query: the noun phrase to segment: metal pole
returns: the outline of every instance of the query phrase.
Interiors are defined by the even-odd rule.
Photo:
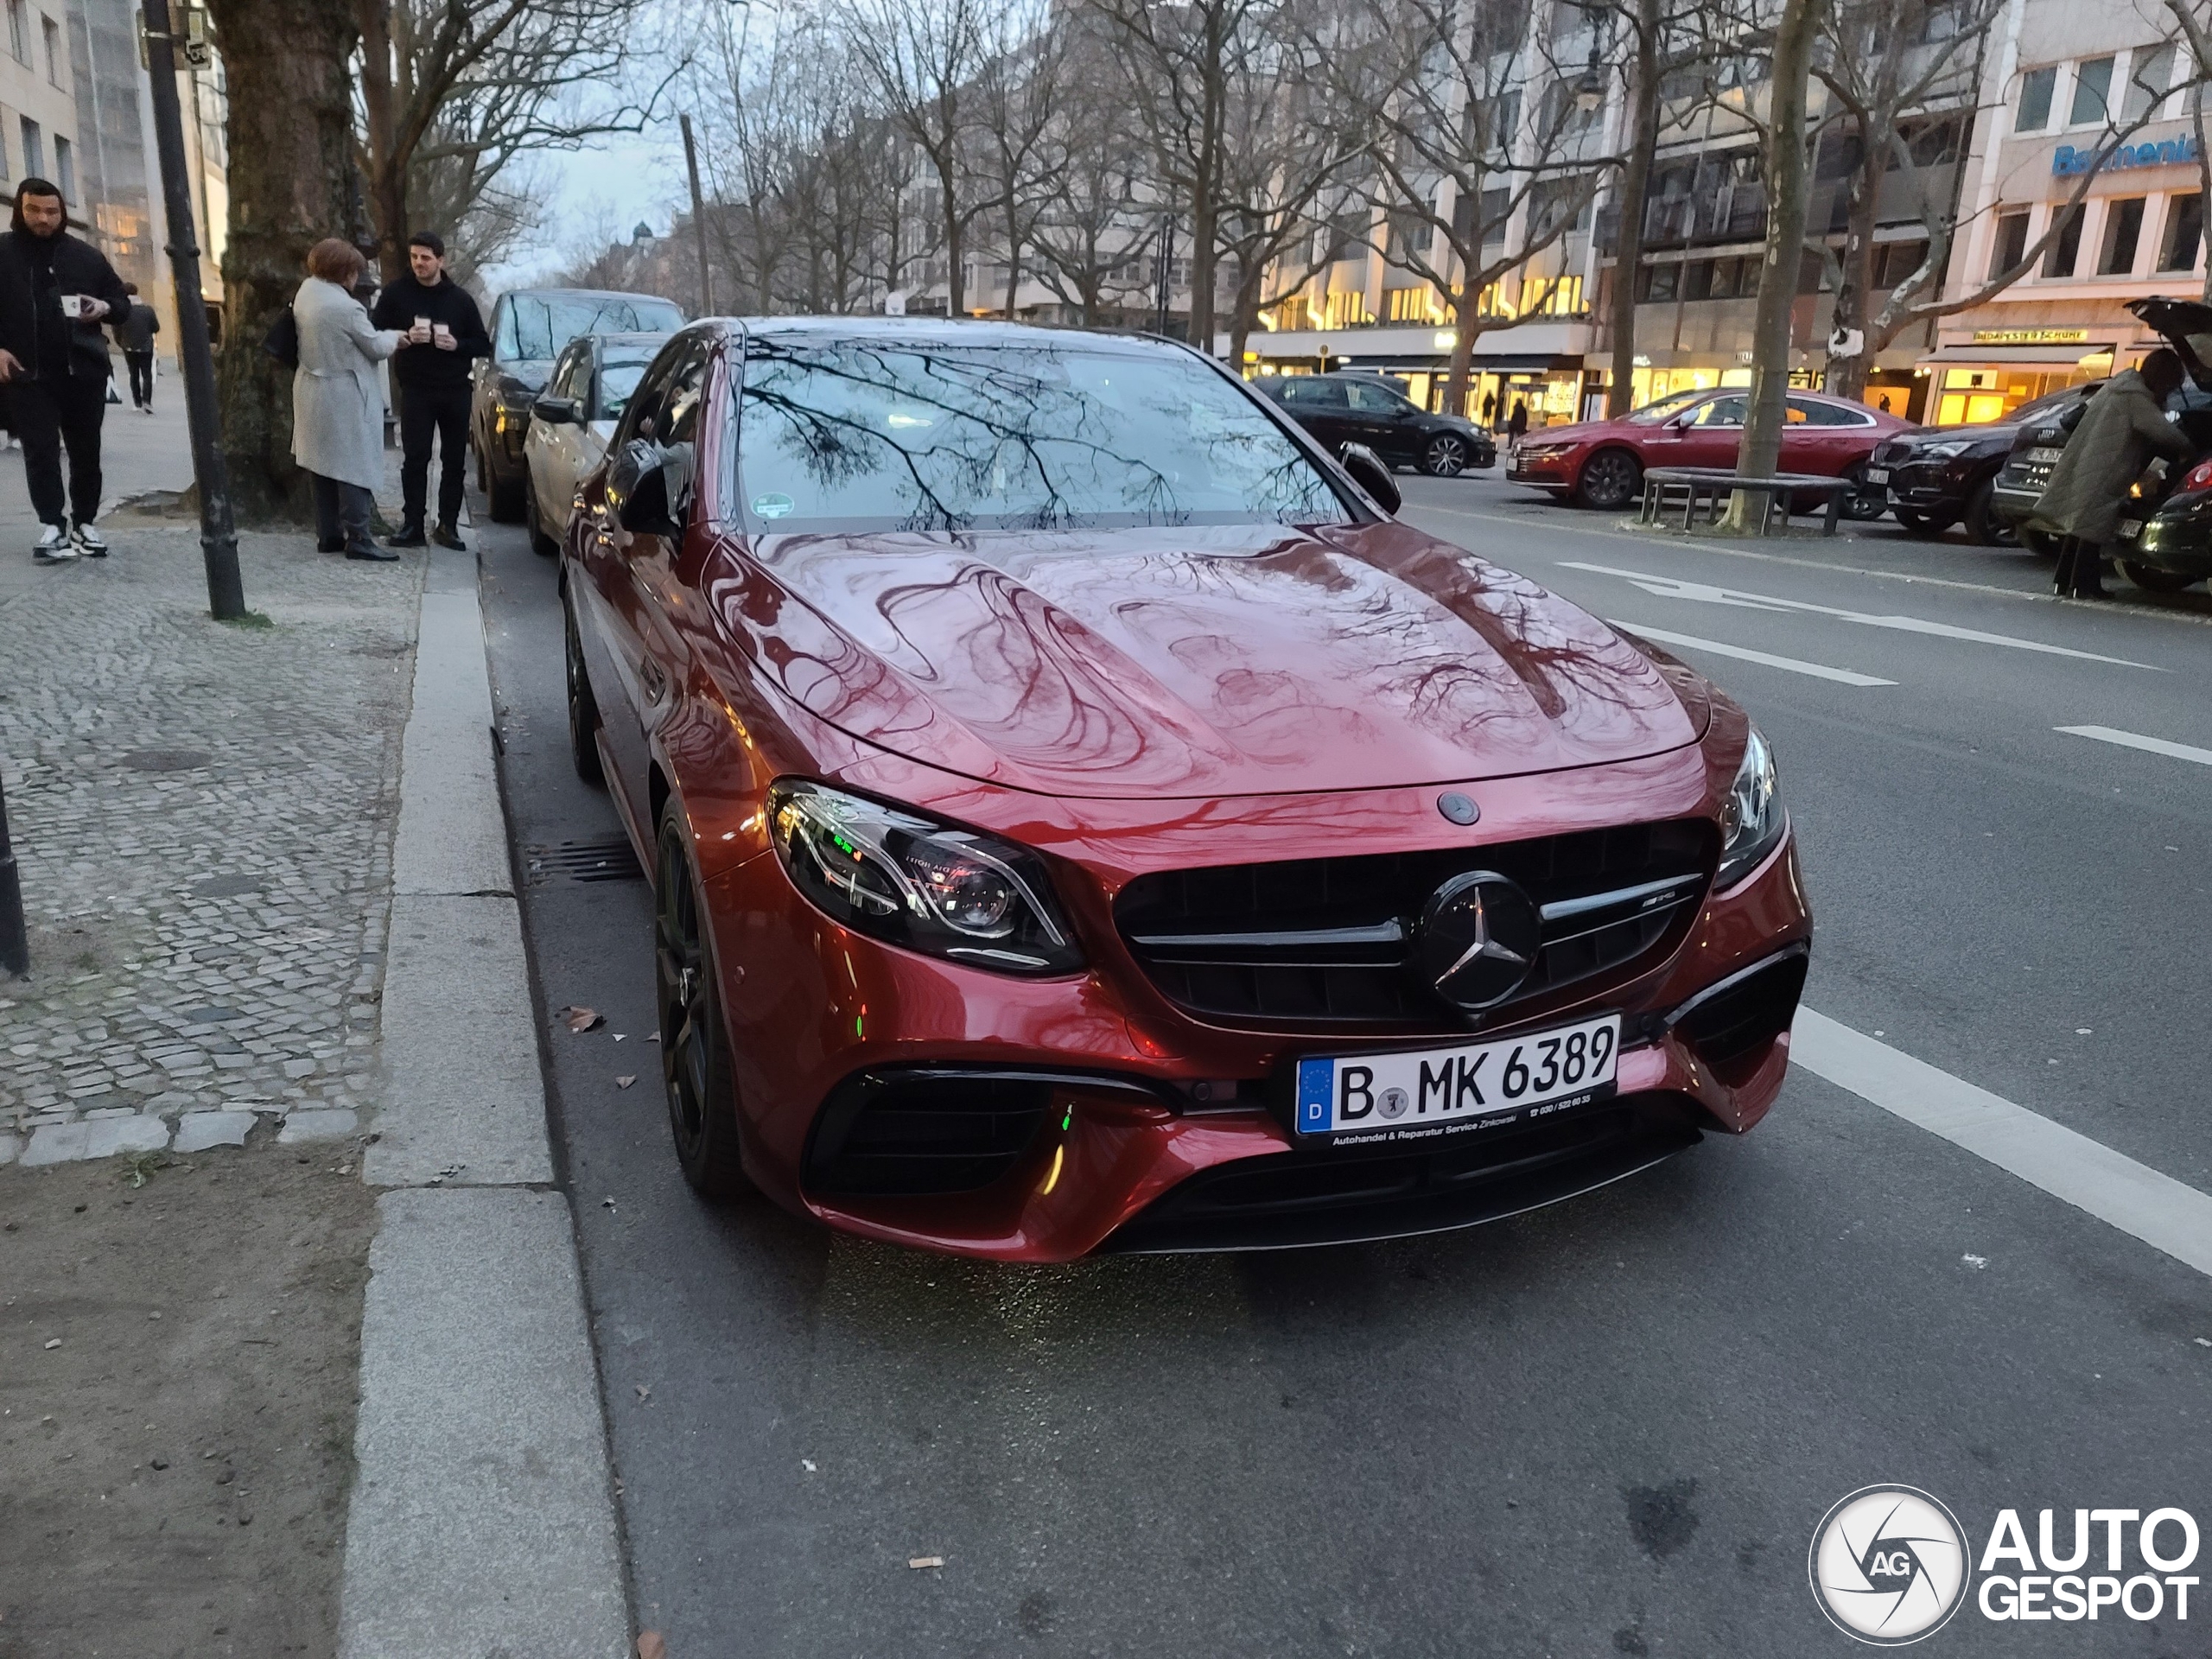
[[[0,793],[0,969],[18,976],[29,976],[29,964],[26,921],[22,906],[18,870],[10,843],[3,791]]]
[[[226,470],[222,456],[213,361],[200,283],[200,255],[177,89],[171,21],[162,0],[143,0],[143,17],[157,151],[162,177],[180,334],[180,354],[201,520],[201,538],[212,617],[219,620],[235,620],[246,613]]]
[[[699,265],[702,315],[714,315],[706,223],[692,123],[688,112],[679,117],[686,157]]]

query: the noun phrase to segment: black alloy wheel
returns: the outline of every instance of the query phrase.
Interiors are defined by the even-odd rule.
[[[2135,560],[2121,559],[2118,561],[2120,569],[2133,585],[2146,591],[2159,594],[2170,594],[2181,592],[2200,578],[2165,569]]]
[[[524,516],[525,489],[524,480],[505,477],[495,466],[487,464],[489,481],[486,492],[490,516],[495,522],[512,523],[519,521]]]
[[[601,721],[581,649],[581,640],[573,606],[564,584],[562,594],[564,629],[564,667],[568,721],[573,766],[579,778],[588,784],[599,787],[604,785],[603,769],[596,741]]]
[[[734,1092],[716,967],[687,849],[688,831],[673,800],[663,808],[658,838],[655,905],[656,986],[662,1070],[675,1147],[684,1179],[701,1197],[717,1203],[740,1198],[756,1190],[743,1169]]]
[[[1468,464],[1468,445],[1456,434],[1446,432],[1435,435],[1429,440],[1423,451],[1421,464],[1422,471],[1433,477],[1449,478],[1459,476]]]
[[[1984,546],[2015,545],[2018,539],[2009,526],[1994,514],[1994,480],[1993,476],[1982,483],[1970,500],[1964,520],[1967,537],[1974,544]]]
[[[525,519],[528,536],[532,550],[541,556],[554,557],[559,551],[559,544],[545,528],[538,507],[534,484],[526,486]]]
[[[1574,493],[1586,506],[1600,511],[1618,510],[1637,496],[1643,486],[1643,470],[1637,458],[1627,450],[1611,448],[1599,451],[1585,463]]]

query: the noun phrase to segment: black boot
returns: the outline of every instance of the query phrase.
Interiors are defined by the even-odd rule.
[[[460,536],[456,526],[448,523],[441,523],[433,534],[431,539],[439,547],[454,550],[466,550],[466,544]]]
[[[365,536],[357,542],[350,543],[346,548],[345,556],[350,560],[380,562],[398,562],[398,555],[378,545]]]
[[[409,522],[403,524],[398,532],[387,539],[387,546],[401,548],[419,548],[426,545],[426,537],[423,525],[418,522]]]
[[[2085,543],[2079,547],[2075,556],[2072,591],[2075,598],[2104,600],[2110,597],[2101,582],[2102,561],[2101,547]]]
[[[2071,596],[2075,580],[2075,569],[2079,545],[2077,539],[2068,536],[2061,539],[2051,587],[2053,595],[2063,597]]]

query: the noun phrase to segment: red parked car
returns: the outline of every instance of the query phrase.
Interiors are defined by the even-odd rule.
[[[1617,510],[1640,497],[1645,469],[1656,467],[1735,467],[1749,398],[1747,391],[1738,389],[1676,392],[1618,419],[1535,429],[1525,435],[1509,458],[1506,479],[1548,490],[1558,499],[1605,510]],[[1779,467],[1783,472],[1863,478],[1868,457],[1879,442],[1913,424],[1846,398],[1790,391]],[[1853,518],[1878,518],[1888,509],[1885,489],[1872,485],[1845,500],[1845,512]]]
[[[1094,1251],[1267,1248],[1460,1227],[1571,1196],[1762,1118],[1780,1087],[1811,927],[1770,753],[1742,711],[1699,677],[1516,575],[1390,518],[1389,474],[1362,451],[1339,462],[1219,365],[1169,343],[963,321],[829,319],[697,323],[674,337],[640,383],[569,526],[562,563],[571,729],[579,771],[604,780],[654,882],[660,1047],[676,1154],[694,1188],[715,1199],[753,1191],[850,1232],[978,1257],[1057,1262]]]

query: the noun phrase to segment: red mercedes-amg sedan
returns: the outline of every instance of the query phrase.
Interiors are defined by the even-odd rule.
[[[755,1189],[840,1229],[939,1250],[1014,1260],[1319,1243],[1442,1230],[1568,1198],[1761,1117],[1780,1088],[1811,928],[1770,753],[1742,711],[1696,675],[1506,569],[1396,522],[1388,472],[1357,450],[1341,465],[1217,364],[1166,343],[964,321],[710,320],[677,334],[645,376],[568,529],[562,566],[572,735],[578,769],[604,780],[654,881],[661,1051],[676,1151],[690,1183],[711,1198]]]

